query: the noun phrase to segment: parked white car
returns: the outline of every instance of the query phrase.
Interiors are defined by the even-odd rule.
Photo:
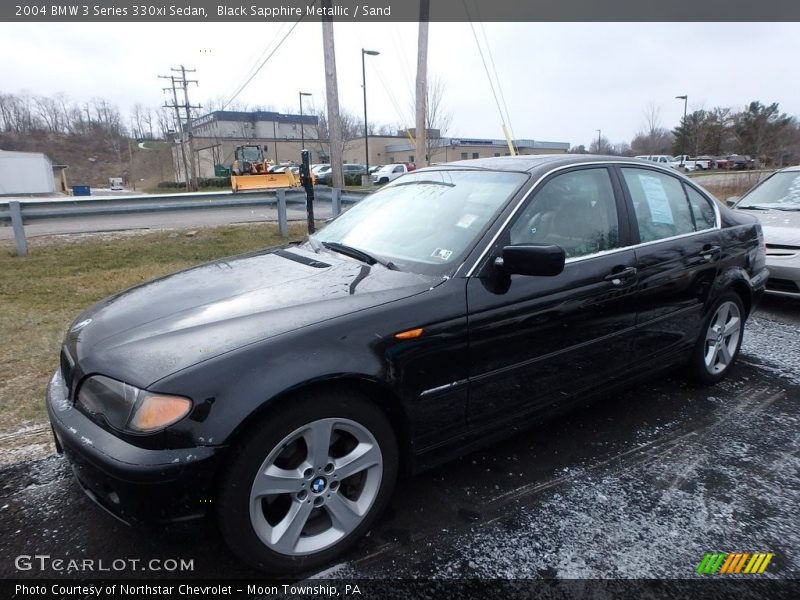
[[[646,160],[677,169],[687,171],[692,171],[698,169],[706,170],[711,167],[711,160],[700,160],[690,159],[687,155],[674,157],[670,155],[639,155],[634,158]]]
[[[372,174],[372,184],[384,184],[392,181],[409,171],[408,167],[404,164],[400,163],[395,163],[393,164],[385,165]]]

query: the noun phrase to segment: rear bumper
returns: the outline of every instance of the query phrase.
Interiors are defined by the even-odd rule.
[[[57,447],[69,460],[79,484],[86,494],[106,511],[126,523],[183,521],[204,516],[211,505],[214,476],[226,448],[205,446],[180,449],[155,450],[139,448],[118,438],[95,423],[74,407],[70,401],[60,371],[56,371],[48,386],[46,404]]]

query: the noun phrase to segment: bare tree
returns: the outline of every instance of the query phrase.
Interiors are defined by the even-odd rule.
[[[643,131],[638,132],[631,142],[630,147],[633,153],[641,155],[663,154],[670,153],[673,139],[671,133],[661,125],[660,116],[660,108],[651,100],[644,109],[645,126]]]
[[[353,142],[363,137],[363,120],[358,118],[354,113],[343,109],[340,113],[340,119],[341,139],[340,150],[343,157],[353,146]],[[327,120],[327,109],[324,106],[313,113],[317,118],[317,124],[309,128],[313,133],[315,140],[311,145],[317,148],[320,155],[330,157],[330,151],[329,130]]]
[[[435,158],[443,149],[442,140],[446,137],[452,122],[453,114],[445,102],[446,85],[443,79],[437,76],[432,76],[428,81],[426,108],[426,127],[429,133],[426,139],[426,152],[428,156],[427,162],[433,162]]]
[[[143,130],[144,132],[144,118],[145,108],[141,103],[137,102],[131,107],[131,133],[132,137],[140,139],[144,137]]]
[[[589,148],[589,153],[592,154],[605,154],[603,155],[613,154],[613,148],[606,137],[600,136],[599,138],[592,141]]]
[[[175,117],[174,113],[162,105],[156,115],[160,139],[167,140],[169,137],[171,132],[177,131],[175,121]]]
[[[141,116],[142,127],[147,129],[141,133],[141,137],[147,137],[147,139],[154,139],[154,131],[153,126],[155,118],[153,107],[149,106],[143,109]]]
[[[452,112],[445,102],[445,96],[447,87],[445,81],[437,76],[430,76],[428,80],[426,103],[426,127],[428,134],[426,138],[426,153],[428,157],[428,162],[436,162],[436,156],[444,153],[444,140],[451,125],[453,116]],[[409,106],[410,114],[415,115],[416,106],[413,97]],[[398,130],[406,130],[401,125]],[[422,164],[421,156],[418,160]],[[413,118],[408,122],[414,122]]]

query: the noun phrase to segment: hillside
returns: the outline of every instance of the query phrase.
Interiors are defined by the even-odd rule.
[[[169,143],[150,141],[144,143],[142,149],[137,141],[126,138],[108,139],[102,136],[32,132],[26,134],[0,133],[0,149],[12,151],[41,152],[50,157],[54,164],[68,165],[67,176],[68,185],[89,185],[93,187],[107,187],[109,177],[124,177],[126,189],[142,190],[155,187],[159,181],[174,181],[174,170]],[[131,155],[134,160],[131,171]]]

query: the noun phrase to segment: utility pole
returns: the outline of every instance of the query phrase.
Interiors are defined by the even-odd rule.
[[[197,84],[197,80],[186,80],[186,72],[195,72],[195,69],[187,69],[182,65],[178,68],[171,68],[172,71],[181,73],[180,78],[173,75],[158,77],[171,80],[171,88],[163,88],[167,91],[172,90],[173,105],[165,104],[164,106],[175,110],[177,125],[186,180],[186,191],[197,191],[197,169],[192,128],[192,109],[200,109],[201,105],[190,105],[187,86],[191,83]],[[184,99],[183,103],[179,104],[177,93],[177,87],[183,87]],[[187,162],[185,144],[188,140],[189,147],[189,159]],[[184,117],[181,116],[181,107],[184,111]],[[183,126],[184,118],[186,126]]]
[[[181,72],[181,81],[184,92],[184,104],[186,119],[186,126],[189,145],[189,150],[191,174],[191,191],[197,191],[198,187],[197,180],[197,171],[196,156],[194,150],[194,142],[193,138],[191,110],[194,108],[199,109],[201,105],[192,106],[189,101],[188,90],[188,83],[198,84],[197,80],[186,80],[186,72],[195,72],[195,69],[187,69],[182,65],[177,69],[173,68],[172,71]]]
[[[185,181],[186,190],[191,192],[191,181],[190,181],[188,165],[184,143],[181,121],[182,123],[177,97],[176,78],[170,75],[168,76],[159,76],[159,78],[171,80],[171,88],[162,88],[166,92],[172,90],[173,104],[164,103],[164,108],[173,108],[175,112],[176,133],[179,141]]]
[[[682,124],[681,159],[680,163],[680,167],[683,168],[686,151],[686,147],[687,117],[687,111],[688,95],[680,95],[675,97],[675,99],[680,99],[684,100],[684,114]]]
[[[379,51],[370,50],[366,50],[362,48],[361,52],[362,66],[362,78],[364,105],[364,131],[365,153],[365,162],[366,172],[362,177],[362,185],[369,185],[370,180],[369,167],[368,134],[367,98],[366,86],[365,63],[365,55],[375,56],[379,55]]]
[[[331,183],[332,187],[343,189],[344,185],[342,170],[341,126],[339,108],[333,25],[332,16],[322,16],[323,47],[325,67],[327,112],[330,154],[330,161],[332,173]],[[321,5],[329,15],[333,13],[331,0],[322,0]]]
[[[134,168],[134,164],[132,148],[132,141],[129,137],[128,141],[129,159],[129,164],[128,177],[130,182],[132,186],[133,191],[136,191],[136,185]]]
[[[415,162],[423,167],[428,165],[426,116],[427,106],[427,68],[429,5],[429,0],[420,0],[420,10],[418,40],[418,54],[416,88],[416,121]]]

